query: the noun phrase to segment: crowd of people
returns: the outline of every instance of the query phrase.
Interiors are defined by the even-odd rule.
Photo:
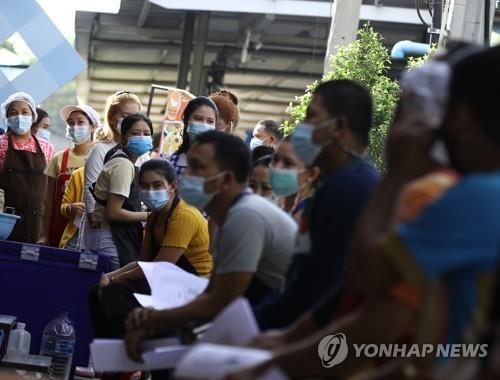
[[[500,309],[500,287],[497,282],[500,235],[500,48],[481,48],[463,43],[451,44],[421,67],[403,76],[401,96],[386,143],[386,171],[380,174],[367,157],[374,120],[371,94],[363,85],[347,79],[322,82],[314,89],[305,119],[286,137],[275,120],[261,120],[255,127],[249,145],[233,134],[239,121],[238,99],[229,89],[192,99],[184,110],[182,144],[170,158],[160,155],[151,120],[143,114],[140,99],[129,91],[120,91],[108,97],[103,123],[91,105],[64,106],[59,115],[65,122],[72,147],[55,154],[50,141],[50,117],[25,93],[12,94],[0,107],[8,129],[0,138],[0,186],[5,192],[5,204],[22,217],[9,239],[76,250],[91,250],[111,257],[111,269],[89,293],[89,309],[96,338],[124,338],[130,359],[141,361],[141,342],[213,319],[237,297],[246,297],[263,332],[250,346],[273,351],[272,357],[259,365],[228,375],[231,380],[257,379],[270,368],[279,367],[289,378],[346,378],[363,373],[366,379],[403,379],[456,378],[463,365],[461,358],[438,360],[434,357],[381,359],[349,355],[343,363],[328,369],[318,357],[318,342],[327,335],[344,333],[350,344],[389,344],[488,343],[488,357],[474,362],[478,379],[500,378],[496,346]],[[210,279],[206,290],[186,305],[166,310],[143,309],[133,294],[151,292],[139,262],[171,262],[187,272]]]

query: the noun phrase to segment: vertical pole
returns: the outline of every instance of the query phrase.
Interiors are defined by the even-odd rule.
[[[336,53],[339,46],[344,46],[350,44],[356,40],[362,0],[335,0],[333,3],[332,14],[332,18],[324,64],[324,74],[328,71],[329,67],[330,57]]]
[[[209,12],[199,12],[198,17],[197,29],[195,45],[193,57],[193,63],[191,72],[190,91],[192,93],[195,95],[200,95],[202,88],[201,80],[202,82],[202,71],[204,62],[205,50],[209,26]]]
[[[430,44],[437,44],[439,41],[442,22],[442,13],[443,15],[442,1],[434,0],[433,11],[432,24],[429,29],[430,37]]]
[[[195,20],[196,16],[195,12],[187,11],[185,17],[183,35],[182,41],[180,62],[179,65],[176,87],[184,90],[187,86],[187,82],[190,63],[190,58],[192,50],[194,30]]]

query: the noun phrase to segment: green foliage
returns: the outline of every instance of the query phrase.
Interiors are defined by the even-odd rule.
[[[431,47],[428,52],[428,53],[423,56],[417,57],[409,57],[407,63],[406,70],[410,71],[423,65],[437,50],[437,45],[431,45]]]
[[[349,79],[357,81],[365,85],[372,94],[374,106],[374,124],[370,137],[369,157],[378,168],[383,171],[385,166],[384,161],[384,150],[385,140],[388,128],[391,123],[399,92],[399,84],[386,76],[390,63],[389,53],[382,43],[382,37],[367,23],[363,28],[358,31],[358,39],[348,46],[340,47],[337,53],[331,57],[330,70],[323,76],[322,81],[337,79]],[[304,94],[296,98],[295,103],[290,104],[287,110],[294,122],[285,122],[282,128],[287,135],[292,132],[296,124],[305,118],[306,110],[312,96],[312,92],[319,83],[316,82],[308,86]]]

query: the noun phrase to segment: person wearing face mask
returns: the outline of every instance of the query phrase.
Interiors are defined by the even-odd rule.
[[[182,143],[178,150],[170,157],[170,161],[176,170],[178,176],[181,176],[184,169],[188,166],[187,161],[187,153],[192,143],[198,135],[204,132],[215,129],[219,117],[217,108],[215,104],[210,98],[203,96],[192,99],[187,105],[183,114],[183,122],[184,126]]]
[[[103,168],[105,156],[109,150],[117,145],[121,140],[121,125],[123,118],[141,111],[142,105],[139,98],[134,94],[128,91],[118,91],[108,97],[104,111],[105,121],[104,125],[96,131],[95,142],[88,154],[85,160],[84,181],[84,201],[86,218],[84,218],[82,232],[82,248],[85,248],[88,238],[88,225],[94,223],[93,214],[95,206],[95,201],[91,192],[89,189],[97,179]],[[147,159],[147,155],[139,158],[136,162],[138,166]]]
[[[145,236],[138,259],[115,271],[103,275],[99,285],[100,292],[95,288],[91,293],[89,299],[89,305],[96,337],[121,338],[125,335],[124,321],[129,312],[140,305],[132,293],[150,294],[151,290],[137,261],[153,262],[163,261],[174,263],[182,269],[190,273],[201,276],[208,276],[212,269],[212,258],[208,251],[209,240],[207,222],[198,210],[184,202],[178,195],[177,186],[177,177],[174,167],[165,159],[153,159],[142,165],[140,172],[140,198],[151,211],[145,229]]]
[[[5,207],[13,207],[17,215],[21,216],[8,239],[14,241],[30,243],[36,243],[42,234],[42,224],[44,220],[45,206],[44,204],[47,190],[47,177],[45,173],[47,163],[54,154],[53,146],[46,141],[38,138],[31,133],[32,124],[37,117],[36,108],[33,98],[25,93],[20,92],[10,95],[1,105],[1,112],[4,123],[8,128],[6,133],[0,136],[0,188],[5,191]]]
[[[213,318],[229,304],[240,296],[245,296],[251,304],[255,304],[281,288],[290,259],[297,227],[292,218],[278,208],[270,206],[269,201],[246,190],[251,166],[250,150],[242,140],[231,135],[216,131],[211,131],[199,135],[187,154],[189,167],[179,181],[179,192],[183,200],[204,211],[220,226],[214,254],[214,270],[207,289],[191,302],[183,306],[166,310],[137,309],[128,317],[126,341],[129,356],[135,360],[140,360],[140,343],[154,331],[159,334],[182,327],[191,322]]]
[[[111,256],[112,268],[114,270],[136,260],[142,243],[142,227],[141,222],[147,220],[147,213],[142,211],[139,196],[139,181],[136,162],[139,158],[153,149],[152,140],[153,129],[151,120],[142,114],[137,113],[124,118],[121,124],[121,142],[106,154],[102,171],[92,189],[96,203],[93,222],[90,226],[88,249]]]
[[[50,142],[51,136],[50,125],[51,127],[51,121],[47,112],[43,109],[36,107],[37,119],[33,124],[31,128],[31,132],[39,138]]]
[[[292,146],[290,137],[286,137],[278,146],[274,154],[269,173],[269,180],[275,194],[284,200],[283,210],[291,214],[300,224],[302,214],[306,206],[307,201],[313,196],[313,187],[320,174],[320,170],[317,166],[307,167],[303,161],[299,159]]]
[[[275,121],[271,120],[261,120],[255,125],[253,132],[253,136],[250,142],[250,147],[253,151],[256,147],[264,145],[269,147],[276,148],[277,146],[283,138],[283,134],[279,126]]]
[[[252,159],[253,163],[249,181],[249,186],[255,194],[259,195],[276,205],[278,200],[271,186],[269,179],[269,166],[273,157],[273,148],[262,146],[252,150]]]
[[[62,234],[69,221],[68,217],[61,213],[61,203],[68,183],[72,174],[75,170],[84,166],[86,157],[92,146],[94,133],[101,125],[99,117],[96,111],[90,105],[69,105],[62,108],[60,112],[60,116],[66,123],[66,137],[72,141],[73,146],[57,153],[49,163],[47,170],[48,180],[48,190],[46,218],[52,222],[45,224],[44,237],[39,240],[39,244],[47,244],[57,248],[60,244]],[[81,200],[72,204],[69,212],[70,216],[80,218],[85,209]]]
[[[283,293],[275,299],[254,307],[257,320],[262,329],[270,329],[288,326],[309,309],[333,288],[342,282],[348,248],[357,220],[379,181],[379,175],[376,170],[364,157],[369,140],[368,136],[372,125],[372,104],[370,95],[364,87],[352,81],[346,80],[335,80],[319,84],[308,107],[306,121],[297,126],[290,139],[293,150],[299,159],[307,166],[317,166],[320,171],[316,192],[308,204],[306,212],[309,228],[301,252],[308,252],[309,258],[298,268],[291,281],[287,282]]]

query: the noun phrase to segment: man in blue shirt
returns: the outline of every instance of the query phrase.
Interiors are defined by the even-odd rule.
[[[265,329],[287,327],[323,297],[332,287],[336,287],[342,281],[348,245],[357,221],[366,203],[379,180],[379,176],[376,170],[367,160],[363,159],[368,146],[369,134],[372,124],[372,107],[371,96],[365,88],[355,82],[346,80],[335,80],[320,84],[315,90],[313,98],[308,108],[306,123],[297,126],[298,135],[294,134],[291,139],[292,145],[301,159],[310,164],[312,159],[319,166],[321,179],[318,188],[305,213],[304,217],[309,219],[309,233],[310,243],[309,258],[301,265],[291,283],[287,283],[284,292],[277,298],[270,298],[254,309],[260,328]],[[322,148],[311,155],[310,149],[315,140]],[[308,136],[311,125],[323,125]]]

